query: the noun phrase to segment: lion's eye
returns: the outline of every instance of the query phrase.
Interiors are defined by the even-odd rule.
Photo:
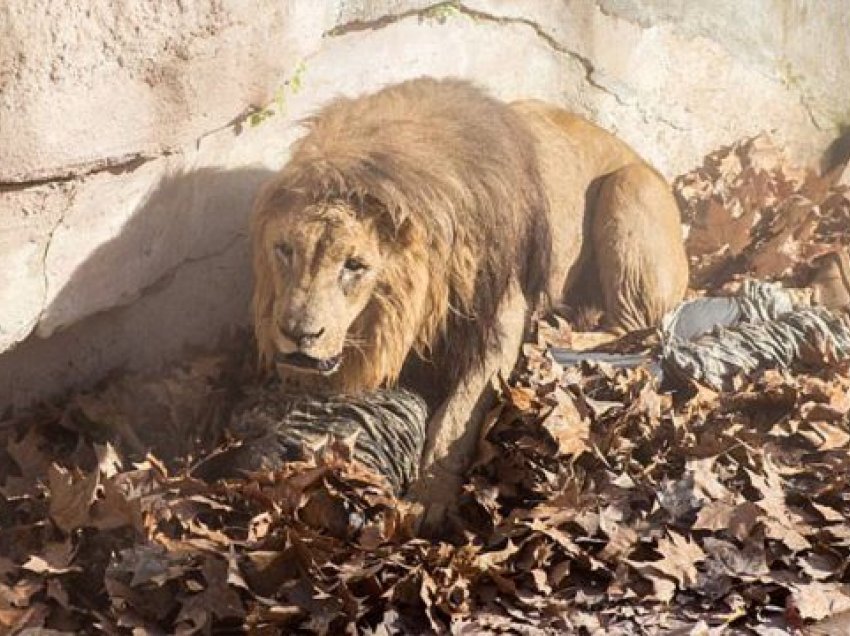
[[[275,245],[274,250],[275,255],[279,260],[284,261],[288,261],[292,257],[293,251],[292,247],[286,243],[279,243]]]
[[[344,262],[343,267],[344,271],[354,274],[358,274],[363,272],[367,270],[367,265],[362,261],[354,257],[350,257]]]

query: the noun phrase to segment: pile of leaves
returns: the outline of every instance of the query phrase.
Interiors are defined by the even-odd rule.
[[[805,284],[812,261],[821,255],[850,245],[850,187],[838,183],[843,180],[850,184],[850,175],[841,176],[848,168],[842,164],[822,175],[790,166],[783,153],[765,134],[720,149],[708,156],[701,167],[675,179],[674,188],[688,231],[686,245],[690,259],[692,286],[698,289],[715,289],[743,276],[780,281],[799,286]]]
[[[767,634],[792,633],[809,623],[850,609],[850,586],[845,586],[850,514],[846,493],[850,469],[848,416],[850,379],[846,365],[823,366],[817,373],[784,376],[771,371],[732,394],[718,394],[697,386],[682,394],[660,393],[657,380],[644,369],[622,371],[596,366],[562,369],[538,348],[527,348],[527,371],[506,391],[501,410],[487,436],[485,462],[474,470],[469,493],[484,522],[477,532],[491,547],[508,546],[515,554],[502,573],[515,597],[500,595],[499,604],[515,603],[509,615],[571,632],[607,634],[658,633],[722,633],[725,629]]]
[[[0,632],[11,633],[209,634],[214,633],[572,633],[601,634],[844,633],[850,628],[850,367],[828,356],[793,375],[772,371],[739,382],[734,392],[717,394],[695,384],[668,391],[648,369],[616,370],[601,363],[561,368],[546,347],[576,345],[581,339],[564,320],[542,322],[514,377],[502,384],[498,403],[486,419],[480,449],[453,518],[454,535],[427,539],[416,530],[422,511],[413,503],[394,498],[385,479],[351,460],[351,440],[329,440],[299,462],[238,478],[203,481],[194,469],[236,441],[221,431],[247,377],[245,360],[237,355],[194,358],[157,377],[120,377],[93,391],[7,419],[0,430]],[[676,182],[686,219],[696,288],[717,289],[750,272],[790,281],[801,276],[815,254],[850,243],[839,220],[849,213],[847,190],[789,169],[757,138],[713,154],[704,166]],[[645,342],[635,337],[619,348],[641,348]]]

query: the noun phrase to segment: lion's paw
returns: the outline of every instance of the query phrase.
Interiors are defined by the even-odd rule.
[[[438,469],[432,469],[418,480],[409,493],[409,497],[422,505],[423,511],[416,529],[418,534],[429,537],[442,537],[455,533],[460,527],[460,522],[457,515],[457,506],[464,481],[462,475]]]

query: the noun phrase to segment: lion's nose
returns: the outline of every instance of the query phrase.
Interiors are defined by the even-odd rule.
[[[303,349],[308,348],[314,344],[325,332],[324,328],[317,330],[319,331],[309,332],[297,326],[293,326],[290,328],[281,329],[283,335],[295,343],[299,349]]]

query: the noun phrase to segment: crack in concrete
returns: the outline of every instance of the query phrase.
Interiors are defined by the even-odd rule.
[[[587,84],[605,94],[614,98],[619,105],[636,109],[646,122],[652,119],[677,131],[684,132],[688,129],[664,117],[659,113],[651,113],[635,102],[630,102],[596,78],[597,70],[590,59],[563,44],[532,19],[521,17],[497,15],[469,7],[461,2],[440,2],[423,7],[366,21],[357,20],[336,27],[324,33],[322,37],[336,37],[350,33],[365,31],[375,31],[409,18],[415,17],[420,20],[435,19],[434,12],[442,8],[452,8],[459,14],[475,20],[503,25],[521,25],[529,28],[552,50],[573,60],[581,66]]]
[[[816,130],[821,131],[827,130],[819,122],[815,113],[815,109],[810,101],[810,97],[805,93],[807,92],[799,89],[798,94],[799,104]]]
[[[613,10],[601,0],[594,0],[594,4],[601,14],[612,20],[621,20],[642,29],[657,27],[669,28],[673,37],[685,41],[691,38],[700,38],[712,43],[724,51],[725,55],[735,60],[741,61],[735,50],[722,40],[712,36],[709,30],[688,25],[682,20],[670,15],[657,14],[643,17]],[[796,93],[801,107],[816,130],[823,131],[824,127],[818,120],[815,108],[807,91],[799,89],[795,90],[783,78],[781,73],[776,69],[764,68],[760,65],[750,63],[748,68],[762,77],[783,87],[790,92]],[[659,121],[672,125],[670,122],[664,120],[659,117]],[[678,131],[682,129],[673,125]]]
[[[354,20],[334,27],[323,33],[321,38],[336,37],[355,32],[377,30],[411,17],[416,17],[422,20],[432,16],[434,11],[442,7],[453,7],[460,8],[455,2],[439,2],[417,9],[412,9],[394,14],[385,15],[371,20]]]
[[[67,167],[63,171],[34,178],[11,181],[0,181],[0,194],[46,185],[77,181],[88,177],[106,172],[117,175],[133,171],[147,163],[173,155],[183,153],[185,149],[191,147],[198,151],[202,143],[209,137],[228,130],[238,135],[248,119],[258,110],[254,107],[247,107],[224,123],[206,131],[181,146],[163,147],[156,152],[147,153],[137,152],[102,159]],[[288,84],[289,80],[283,83]]]
[[[539,38],[555,51],[575,61],[582,67],[585,81],[592,87],[614,98],[619,105],[636,109],[646,122],[650,118],[679,131],[686,131],[683,127],[665,118],[658,113],[651,113],[635,102],[628,102],[618,93],[602,83],[595,77],[597,70],[590,59],[564,45],[533,20],[527,18],[498,16],[469,8],[462,5],[458,5],[461,12],[475,19],[503,24],[520,24],[531,28]]]
[[[47,264],[49,255],[53,242],[55,234],[64,222],[67,215],[74,203],[78,190],[74,184],[68,194],[67,203],[48,234],[41,257],[41,267],[43,283],[42,297],[40,303],[40,308],[37,316],[33,323],[30,334],[36,330],[41,322],[47,309],[47,301],[49,293],[49,280]],[[44,192],[42,200],[42,206],[45,202],[48,195]]]
[[[158,292],[170,283],[184,267],[196,264],[223,256],[230,251],[238,244],[248,239],[248,234],[243,232],[239,232],[232,237],[221,246],[213,251],[197,256],[185,258],[167,269],[158,276],[155,280],[139,289],[128,302],[114,305],[117,306],[122,306]]]
[[[470,8],[462,3],[450,2],[439,2],[423,8],[411,10],[366,21],[359,20],[339,25],[324,33],[322,37],[336,37],[354,32],[378,30],[390,25],[412,17],[422,20],[429,19],[439,19],[432,17],[435,11],[443,7],[451,7],[459,13],[472,19],[505,25],[510,24],[518,24],[528,27],[552,49],[577,61],[583,68],[586,81],[594,87],[617,98],[619,97],[603,85],[597,83],[593,77],[595,69],[591,61],[584,56],[568,48],[543,29],[539,24],[528,18],[501,16]]]
[[[166,156],[173,153],[166,150],[156,154],[132,153],[116,157],[111,157],[69,167],[63,171],[50,175],[41,176],[36,178],[11,181],[0,181],[0,193],[18,191],[34,187],[59,183],[72,182],[93,175],[105,172],[109,172],[116,175],[133,171],[142,165],[159,157]]]

